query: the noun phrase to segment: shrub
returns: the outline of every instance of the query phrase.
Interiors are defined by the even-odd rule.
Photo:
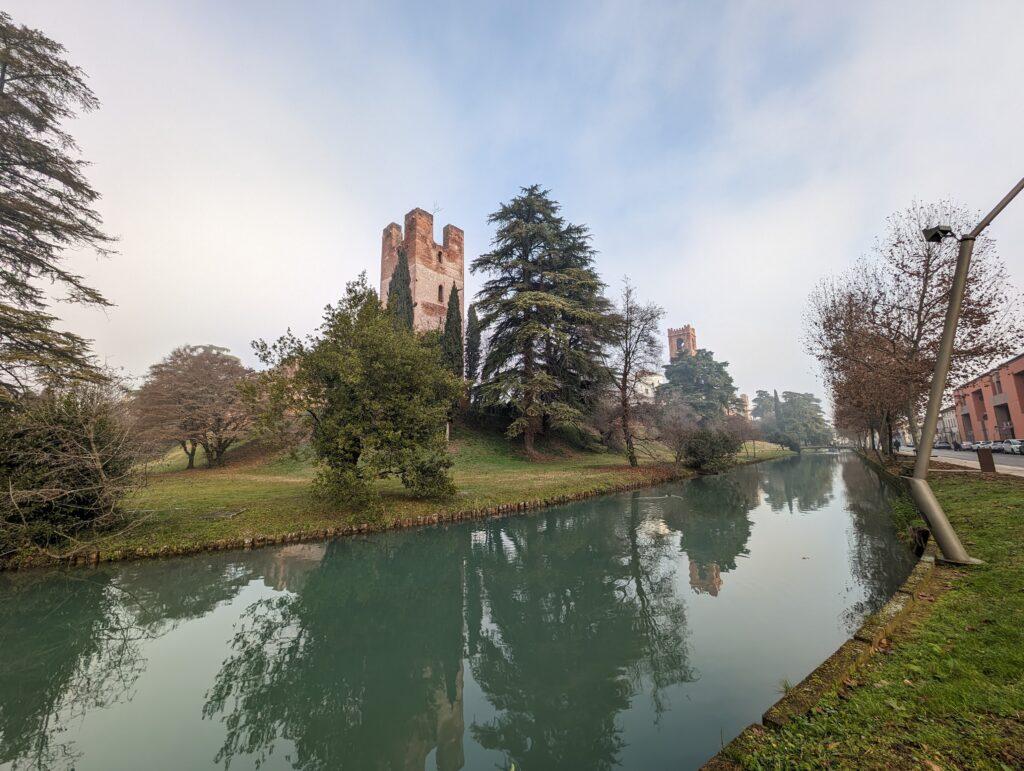
[[[709,428],[698,428],[688,433],[683,442],[683,453],[689,466],[701,470],[710,470],[716,468],[724,461],[733,457],[740,449],[742,442],[739,437],[725,430]]]
[[[64,549],[71,545],[79,545],[91,533],[107,528],[125,519],[120,505],[126,494],[138,484],[137,454],[122,394],[112,385],[78,384],[23,397],[5,406],[0,416],[0,558],[32,547]]]

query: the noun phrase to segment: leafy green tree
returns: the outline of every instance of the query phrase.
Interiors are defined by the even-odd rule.
[[[49,301],[47,285],[64,290],[68,301],[99,306],[110,305],[102,295],[61,264],[66,248],[88,249],[105,255],[111,239],[100,230],[100,217],[93,206],[99,196],[84,176],[85,162],[78,158],[74,140],[62,127],[80,111],[87,112],[99,106],[80,69],[66,61],[64,47],[37,30],[16,24],[7,13],[0,12],[0,399],[7,400],[30,389],[41,381],[84,379],[97,381],[102,378],[89,352],[88,342],[79,336],[52,328],[57,318],[47,312]]]
[[[414,312],[414,303],[412,295],[411,278],[407,255],[404,249],[399,249],[397,262],[388,287],[387,308],[392,315],[400,325],[409,330],[413,330]]]
[[[770,396],[767,391],[759,390],[755,399],[755,417],[761,418],[762,432],[766,439],[798,451],[801,447],[823,445],[832,441],[833,432],[825,417],[819,399],[810,393],[783,392],[781,399],[776,389]]]
[[[783,395],[781,421],[786,432],[796,437],[804,447],[826,444],[832,439],[832,431],[822,410],[820,400],[811,393],[801,393],[785,391]]]
[[[751,413],[753,418],[762,419],[773,417],[775,414],[775,400],[771,394],[764,390],[757,390],[752,403],[752,409]]]
[[[475,303],[469,306],[467,313],[467,326],[465,360],[465,376],[469,384],[474,384],[478,377],[481,359],[481,329]]]
[[[523,435],[526,453],[533,453],[535,436],[550,426],[577,426],[583,419],[587,406],[596,400],[598,387],[606,376],[603,348],[608,339],[609,302],[602,294],[603,286],[593,266],[594,252],[587,227],[566,222],[559,214],[560,207],[541,186],[532,185],[497,210],[488,219],[496,228],[491,251],[473,261],[471,270],[489,275],[477,302],[482,327],[490,331],[489,345],[483,367],[481,393],[485,404],[508,407],[515,416],[508,429],[509,436]]]
[[[664,398],[670,396],[689,407],[697,416],[701,424],[711,423],[724,416],[727,410],[733,406],[736,398],[736,388],[727,368],[729,363],[716,361],[711,351],[699,348],[693,356],[681,356],[665,367],[665,375],[668,382],[659,388],[659,397]]]
[[[462,379],[464,371],[463,330],[458,289],[453,284],[448,303],[446,319],[441,341],[441,349],[442,359],[449,372]]]
[[[446,450],[445,425],[449,411],[460,395],[462,383],[442,365],[439,349],[393,323],[393,317],[383,309],[364,274],[347,286],[345,295],[336,306],[328,306],[318,334],[301,341],[289,333],[271,345],[259,340],[253,345],[261,361],[274,367],[260,376],[269,392],[290,396],[266,400],[276,412],[264,422],[285,421],[298,411],[309,418],[313,449],[322,464],[317,483],[325,493],[366,499],[373,496],[372,481],[394,475],[417,496],[451,495],[455,490],[449,472],[452,461]],[[285,389],[273,383],[282,378],[289,382]]]

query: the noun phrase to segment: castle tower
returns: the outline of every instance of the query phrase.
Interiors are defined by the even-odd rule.
[[[690,325],[686,325],[680,328],[668,328],[669,355],[670,361],[675,361],[680,355],[695,355],[697,350],[695,329]]]
[[[438,246],[433,237],[433,215],[417,207],[405,215],[404,230],[396,223],[389,224],[383,231],[382,240],[380,297],[386,305],[390,281],[397,262],[399,249],[404,250],[408,258],[414,307],[414,330],[419,331],[443,329],[449,296],[453,285],[459,290],[460,312],[464,316],[465,301],[464,292],[464,232],[450,223],[443,228],[443,243]]]

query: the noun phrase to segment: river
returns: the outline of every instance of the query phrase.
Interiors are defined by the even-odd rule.
[[[735,469],[725,474],[592,499],[516,517],[255,550],[46,573],[0,574],[0,768],[71,767],[79,769],[299,768],[306,769],[652,769],[697,767],[771,705],[787,682],[795,684],[851,635],[865,615],[882,606],[909,573],[914,558],[890,522],[887,487],[853,454],[810,454]]]

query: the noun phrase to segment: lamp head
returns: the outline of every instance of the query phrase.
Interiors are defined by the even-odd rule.
[[[952,230],[949,226],[943,225],[926,228],[922,230],[923,235],[926,241],[932,243],[939,243],[944,239],[953,235]]]

